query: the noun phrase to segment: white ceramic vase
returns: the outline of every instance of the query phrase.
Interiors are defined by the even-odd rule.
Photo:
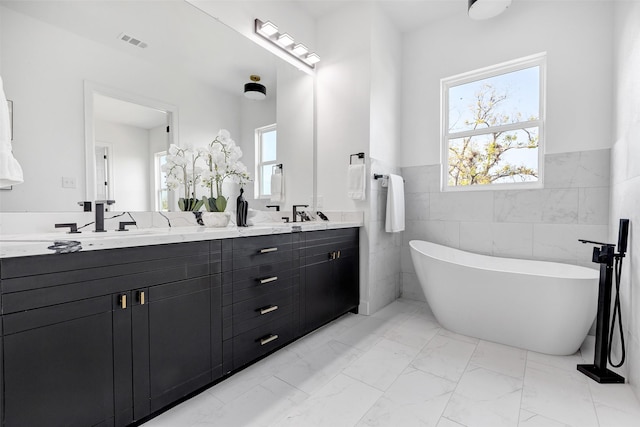
[[[202,212],[202,218],[203,222],[206,227],[211,227],[222,228],[227,226],[230,220],[230,213],[226,212]]]

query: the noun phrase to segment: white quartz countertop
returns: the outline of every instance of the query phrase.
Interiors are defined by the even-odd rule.
[[[81,251],[85,251],[164,244],[232,238],[296,232],[358,227],[363,225],[363,221],[312,221],[310,222],[282,223],[262,223],[247,227],[230,226],[222,228],[213,228],[201,226],[190,226],[158,228],[133,228],[128,231],[116,231],[112,230],[102,233],[87,231],[76,234],[70,234],[63,231],[48,233],[12,234],[0,234],[0,258],[4,258],[50,254],[55,254],[54,249],[47,249],[57,241],[71,241],[80,242]]]

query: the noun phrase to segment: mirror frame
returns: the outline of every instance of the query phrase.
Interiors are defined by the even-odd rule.
[[[86,201],[95,201],[96,197],[96,171],[95,148],[94,102],[94,94],[99,94],[124,101],[167,112],[170,129],[167,150],[171,144],[179,145],[178,110],[176,106],[159,101],[146,97],[134,94],[86,80],[84,80],[84,113],[85,135],[85,193]]]

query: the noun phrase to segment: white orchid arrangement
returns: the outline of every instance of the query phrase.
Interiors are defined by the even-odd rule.
[[[251,179],[247,171],[247,167],[239,160],[243,153],[239,146],[236,145],[229,132],[225,129],[221,129],[215,139],[206,147],[199,149],[199,154],[204,160],[208,168],[202,172],[202,180],[203,186],[209,188],[210,192],[210,198],[203,197],[202,201],[208,211],[217,212],[223,212],[226,208],[228,199],[222,195],[222,190],[223,182],[228,178],[242,186]],[[216,191],[215,198],[213,191],[215,187]]]
[[[242,155],[242,151],[235,143],[227,130],[221,129],[213,141],[206,146],[195,150],[191,147],[181,148],[173,144],[170,147],[166,162],[161,169],[166,175],[167,187],[172,190],[182,189],[185,195],[178,200],[178,205],[182,211],[197,211],[204,205],[207,210],[213,212],[223,212],[226,208],[228,199],[222,193],[223,183],[228,178],[241,185],[251,180],[247,168],[239,159]],[[196,196],[196,187],[199,184],[208,189],[210,197],[204,196],[200,201]],[[200,165],[204,161],[204,167]],[[214,198],[214,187],[216,191]]]
[[[198,211],[204,202],[197,199],[195,194],[196,190],[196,185],[201,182],[201,175],[204,169],[196,164],[201,154],[196,154],[192,147],[181,148],[174,144],[171,144],[165,163],[162,167],[162,171],[166,174],[166,179],[167,187],[171,190],[177,191],[179,189],[183,190],[184,197],[181,197],[178,201],[179,208],[183,211]]]

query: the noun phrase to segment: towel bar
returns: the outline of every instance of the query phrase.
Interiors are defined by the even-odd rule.
[[[352,164],[353,158],[355,156],[357,156],[358,159],[363,159],[364,162],[365,154],[364,152],[360,152],[360,153],[351,154],[350,157],[350,164]]]
[[[389,177],[389,175],[385,174],[386,175],[378,174],[374,174],[374,179],[377,180],[381,178],[384,178],[388,179]],[[403,182],[405,182],[407,181],[403,179]]]

